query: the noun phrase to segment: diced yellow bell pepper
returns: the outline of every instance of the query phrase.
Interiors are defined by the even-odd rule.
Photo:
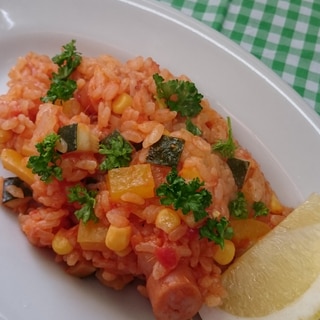
[[[154,196],[154,190],[155,184],[152,173],[150,164],[139,164],[128,167],[116,168],[109,171],[107,175],[107,183],[110,194],[111,201],[120,202],[121,196],[128,192],[136,194],[144,199],[151,198]]]
[[[277,196],[273,193],[271,198],[270,207],[270,211],[275,214],[282,214],[284,210],[284,208],[280,202]]]
[[[247,243],[250,245],[254,244],[257,240],[266,234],[271,230],[270,226],[263,222],[255,219],[245,219],[241,220],[233,220],[229,223],[233,229],[234,233],[232,240],[237,247]]]
[[[78,231],[77,237],[77,241],[80,245],[83,250],[94,250],[101,251],[106,249],[105,240],[106,235],[107,231],[107,227],[102,224],[103,223],[97,222],[89,221],[86,223],[82,223],[84,222],[80,221]]]
[[[2,163],[3,167],[7,170],[13,173],[28,184],[31,185],[35,180],[35,175],[33,174],[31,169],[26,167],[24,159],[24,157],[16,151],[12,149],[3,149],[0,156]]]

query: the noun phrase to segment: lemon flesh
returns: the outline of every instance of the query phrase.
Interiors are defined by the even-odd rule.
[[[264,317],[283,309],[289,309],[316,283],[320,281],[320,195],[313,194],[276,227],[272,230],[229,267],[222,275],[222,282],[228,293],[228,297],[222,306],[222,310],[237,317]],[[313,291],[317,296],[319,294]]]

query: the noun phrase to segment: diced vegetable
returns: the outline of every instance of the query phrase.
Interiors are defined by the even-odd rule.
[[[270,207],[270,211],[275,214],[282,214],[282,213],[284,209],[283,205],[280,202],[276,195],[273,192],[271,199]]]
[[[130,243],[131,233],[132,235],[132,229],[130,225],[123,227],[117,227],[113,225],[110,225],[107,232],[105,239],[105,245],[111,250],[117,252],[122,251],[126,249]]]
[[[99,148],[99,141],[97,136],[95,136],[87,125],[82,123],[76,123],[62,127],[58,130],[58,134],[61,140],[60,145],[56,147],[61,153],[70,152],[90,152],[97,153]]]
[[[236,247],[243,246],[245,247],[253,244],[260,238],[266,234],[271,230],[271,227],[267,224],[263,222],[256,219],[247,219],[245,220],[234,220],[230,221],[230,225],[231,225],[234,231],[234,235],[232,239]]]
[[[107,184],[109,189],[110,195],[111,200],[116,202],[120,201],[122,195],[129,192],[134,193],[141,197],[145,199],[150,198],[154,196],[154,190],[155,184],[152,173],[150,164],[137,164],[129,167],[125,167],[113,169],[108,171],[107,178]]]
[[[101,251],[106,249],[105,240],[107,232],[107,227],[102,224],[103,223],[97,222],[89,221],[85,223],[81,221],[79,223],[79,227],[77,237],[77,241],[80,245],[83,250],[94,250]]]
[[[73,250],[73,246],[70,241],[67,237],[65,233],[65,229],[60,229],[55,235],[52,241],[52,247],[53,251],[59,255],[64,255],[68,254]]]
[[[157,228],[161,229],[167,233],[169,233],[179,226],[181,224],[181,220],[179,214],[174,210],[167,208],[163,208],[165,209],[160,210],[156,217],[155,224]]]
[[[150,163],[167,166],[173,167],[177,167],[184,145],[185,141],[182,139],[165,135],[163,135],[157,142],[150,147],[146,160]]]
[[[19,178],[17,177],[9,177],[4,179],[3,184],[2,203],[6,206],[10,208],[16,208],[20,207],[24,205],[32,199],[32,191],[28,184]]]
[[[122,114],[124,110],[128,107],[132,105],[133,100],[131,96],[130,95],[126,93],[122,93],[113,100],[112,103],[111,108],[112,106],[112,111],[117,114]]]
[[[241,189],[244,183],[250,164],[250,162],[248,161],[236,158],[228,158],[227,161],[227,163],[232,173],[236,184],[239,190],[240,189]]]
[[[225,239],[223,248],[219,246],[213,257],[215,261],[221,265],[226,265],[230,263],[231,263],[235,256],[235,247],[234,243],[230,240],[226,240]]]
[[[31,169],[26,167],[26,165],[24,165],[24,160],[23,156],[16,151],[12,149],[3,149],[1,153],[1,159],[3,167],[7,170],[11,172],[30,185],[35,182],[35,175],[33,174]]]

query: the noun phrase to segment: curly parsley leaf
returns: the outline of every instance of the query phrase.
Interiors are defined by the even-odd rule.
[[[71,40],[69,43],[63,46],[64,51],[60,54],[57,55],[52,58],[52,61],[59,66],[57,73],[52,73],[52,80],[51,85],[45,97],[40,98],[42,102],[54,102],[59,99],[66,101],[72,98],[74,92],[77,88],[76,81],[69,78],[73,71],[80,65],[82,58],[80,54],[76,51],[75,40]]]
[[[213,241],[217,244],[222,248],[224,247],[224,240],[226,239],[230,239],[232,238],[234,233],[232,228],[229,224],[229,221],[224,217],[220,218],[222,219],[209,218],[206,220],[206,224],[201,227],[200,226],[199,233],[201,238],[207,238],[211,241]]]
[[[189,117],[188,119],[187,117],[186,124],[186,129],[194,135],[199,136],[203,135],[202,134],[202,133],[201,129],[194,124]]]
[[[164,78],[157,74],[152,75],[156,85],[157,99],[163,99],[169,108],[169,109],[173,111],[177,111],[181,116],[186,117],[193,117],[200,113],[202,109],[201,102],[203,95],[199,93],[193,82],[180,80],[175,79],[164,82]]]
[[[56,149],[56,142],[60,139],[59,135],[53,133],[46,136],[42,142],[36,144],[36,148],[40,155],[34,156],[30,156],[30,157],[27,163],[27,167],[32,169],[32,172],[39,175],[41,180],[47,183],[49,183],[54,176],[59,180],[62,180],[62,170],[58,164],[60,160],[61,156]]]
[[[115,131],[109,135],[103,140],[100,142],[99,149],[99,153],[106,156],[103,161],[100,165],[100,170],[104,171],[116,168],[129,166],[130,162],[131,162],[133,149],[132,145],[126,140],[123,137],[118,131]]]
[[[78,220],[82,220],[84,222],[82,223],[86,223],[90,220],[96,221],[97,223],[98,219],[94,212],[95,202],[96,204],[95,196],[96,198],[97,191],[93,190],[88,190],[84,187],[80,185],[75,185],[77,186],[72,187],[69,189],[68,198],[69,202],[78,202],[78,203],[83,206],[78,210],[77,209],[74,213]]]
[[[234,200],[230,201],[228,206],[230,214],[231,215],[235,217],[240,219],[244,219],[248,217],[249,212],[248,211],[247,202],[246,200],[243,192],[238,192],[236,197]]]
[[[269,211],[268,207],[263,202],[259,201],[253,203],[252,207],[254,211],[254,216],[256,217],[260,216],[264,216],[268,215]]]
[[[230,117],[227,117],[228,132],[228,136],[227,140],[221,140],[212,146],[212,150],[218,152],[222,157],[227,158],[232,158],[234,155],[236,149],[236,145],[233,140],[233,136],[232,132],[231,121]]]
[[[178,176],[177,170],[174,167],[169,173],[166,178],[167,182],[162,184],[156,189],[156,193],[160,198],[161,204],[166,205],[172,205],[175,210],[181,209],[182,213],[186,215],[191,212],[193,213],[195,221],[199,221],[207,216],[206,208],[209,207],[212,202],[212,196],[210,192],[204,188],[200,188],[205,184],[196,178],[187,183],[182,177]]]

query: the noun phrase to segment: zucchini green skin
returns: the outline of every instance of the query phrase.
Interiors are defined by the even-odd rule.
[[[3,183],[2,202],[5,205],[11,208],[17,207],[27,202],[32,199],[32,194],[33,194],[32,190],[29,186],[29,185],[19,178],[17,177],[9,177],[4,179]],[[13,195],[8,191],[8,187],[13,185],[23,191],[23,198],[18,198]]]
[[[58,133],[62,140],[67,144],[67,148],[66,152],[70,152],[78,150],[77,149],[77,136],[78,124],[76,123],[69,125],[59,128]]]
[[[245,181],[246,176],[250,165],[250,162],[248,161],[236,158],[230,158],[226,160],[229,167],[232,172],[235,182],[239,190],[240,189],[242,188]]]
[[[157,142],[150,147],[148,154],[146,158],[147,162],[154,164],[167,166],[172,167],[177,167],[184,147],[185,141],[180,138],[163,135]]]

